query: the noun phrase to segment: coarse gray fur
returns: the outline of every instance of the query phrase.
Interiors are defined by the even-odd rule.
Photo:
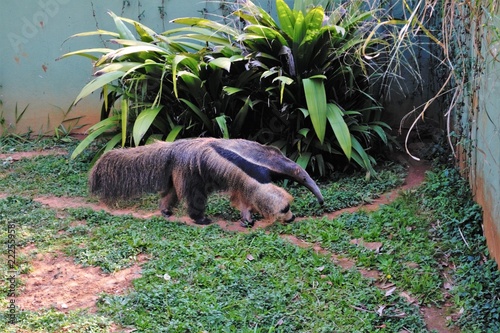
[[[230,193],[232,205],[241,210],[243,222],[252,225],[249,211],[257,211],[267,219],[293,220],[293,215],[289,209],[289,204],[293,198],[283,189],[271,183],[282,178],[292,179],[305,186],[315,194],[319,202],[324,202],[320,190],[304,169],[286,157],[276,148],[241,139],[196,138],[178,140],[172,143],[160,142],[134,148],[112,150],[103,155],[96,163],[90,172],[89,179],[90,193],[99,196],[105,203],[110,204],[120,199],[133,198],[143,194],[159,192],[161,196],[160,208],[164,216],[170,216],[179,199],[185,199],[187,206],[188,214],[197,224],[207,224],[211,222],[204,214],[208,195],[216,191],[226,191]]]

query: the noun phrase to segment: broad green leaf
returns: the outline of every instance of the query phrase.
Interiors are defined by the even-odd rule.
[[[149,51],[155,52],[164,53],[168,50],[160,46],[147,42],[137,40],[115,39],[111,39],[110,42],[121,45],[126,46],[136,46],[136,52],[151,52]],[[118,50],[113,50],[116,51],[120,51]]]
[[[261,79],[263,79],[273,75],[277,75],[281,72],[275,68],[271,68],[270,70],[264,71],[261,75]]]
[[[232,47],[232,41],[227,38],[221,38],[214,34],[210,35],[192,33],[190,34],[184,34],[181,36],[171,37],[172,41],[181,44],[190,48],[194,50],[198,51],[206,47],[206,43],[212,43],[216,45],[221,45],[229,47]],[[190,39],[205,42],[204,44],[198,43],[189,43],[183,40],[188,40]]]
[[[116,127],[120,117],[121,116],[117,115],[112,117],[105,119],[94,125],[89,129],[89,135],[84,139],[80,143],[75,149],[72,154],[70,158],[74,159],[80,154],[99,136],[107,131]]]
[[[245,32],[249,31],[249,32],[254,34],[257,36],[261,36],[266,39],[269,43],[274,40],[277,39],[281,45],[288,45],[287,39],[278,31],[272,28],[261,25],[252,25],[245,28]],[[245,37],[249,38],[253,35],[245,34],[239,36],[238,40],[241,41],[241,37]]]
[[[112,149],[118,145],[120,143],[121,139],[121,133],[118,133],[110,139],[107,143],[105,147],[104,152],[106,152]]]
[[[100,58],[89,53],[99,53],[106,54],[115,50],[108,48],[91,48],[89,49],[84,49],[71,52],[67,53],[63,55],[56,60],[58,60],[72,56],[77,55],[86,57],[91,59],[92,60],[96,61]]]
[[[139,35],[141,36],[144,34],[146,34],[150,36],[150,37],[154,37],[158,34],[156,32],[145,25],[135,20],[128,18],[124,17],[120,17],[121,20],[130,24],[134,25]]]
[[[170,49],[171,47],[176,45],[173,43],[182,43],[187,45],[186,41],[190,39],[214,43],[216,45],[222,45],[237,50],[239,49],[233,46],[233,39],[237,37],[235,35],[231,38],[226,34],[219,34],[215,32],[211,29],[198,27],[194,26],[189,27],[183,27],[169,30],[162,33],[162,35],[156,35],[157,38],[164,41],[169,44]],[[192,44],[190,47],[196,50],[199,50],[205,47],[207,45],[198,43],[196,44]]]
[[[324,159],[322,154],[318,154],[313,157],[316,161],[316,164],[318,168],[320,176],[322,176],[326,175],[326,167]]]
[[[122,140],[121,144],[123,148],[124,147],[126,142],[127,135],[128,119],[129,107],[129,103],[128,99],[124,98],[122,98],[121,105],[121,126]]]
[[[294,32],[295,18],[294,13],[286,3],[284,0],[276,0],[276,11],[281,28],[291,39]]]
[[[262,7],[257,6],[251,1],[241,2],[243,8],[234,12],[235,15],[241,18],[251,24],[260,24],[275,28],[279,28],[276,23],[270,14],[265,11]]]
[[[165,141],[169,142],[173,142],[177,137],[180,132],[184,127],[185,126],[180,125],[176,125],[169,133]]]
[[[137,32],[140,37],[141,41],[146,42],[153,42],[154,40],[153,36],[155,35],[154,31],[152,36],[146,29],[144,29],[143,25],[141,25],[136,22],[134,22],[134,26]]]
[[[304,117],[305,120],[308,116],[309,117],[310,114],[308,109],[302,108],[298,108],[302,113]]]
[[[106,73],[117,72],[127,72],[135,68],[137,68],[145,65],[144,63],[132,62],[119,62],[117,63],[113,63],[104,65],[100,70],[95,73],[95,75],[102,75]]]
[[[294,52],[296,52],[298,47],[302,42],[304,38],[306,35],[306,27],[304,17],[301,11],[297,12],[293,35],[292,34],[293,46]]]
[[[153,122],[163,107],[164,106],[158,106],[152,108],[146,109],[141,111],[134,123],[133,130],[133,135],[134,143],[137,147],[139,145],[141,140],[146,133],[150,128]]]
[[[107,126],[110,124],[115,124],[113,125],[118,126],[118,123],[120,119],[120,115],[116,115],[105,119],[95,124],[89,128],[87,132],[90,133],[92,133],[101,129],[102,127]]]
[[[305,17],[305,25],[307,30],[310,31],[318,30],[322,28],[323,21],[325,17],[325,15],[324,11],[322,7],[316,6],[318,7],[314,7],[309,10]]]
[[[327,118],[332,129],[338,141],[340,146],[348,160],[350,160],[351,156],[352,147],[350,130],[345,121],[343,117],[344,116],[342,110],[335,104],[329,103],[327,106]]]
[[[118,79],[122,77],[126,73],[119,71],[114,72],[106,73],[92,80],[86,85],[82,89],[78,96],[76,98],[74,104],[78,103],[81,99],[89,95],[96,90],[102,88],[109,83]]]
[[[132,33],[126,26],[123,22],[121,18],[116,15],[111,11],[107,12],[113,19],[116,27],[119,33],[121,39],[125,39],[134,40],[136,39]]]
[[[228,72],[230,72],[231,64],[232,63],[230,59],[225,57],[219,57],[221,58],[216,58],[210,61],[209,64],[213,66],[221,68],[227,71]]]
[[[189,59],[189,57],[185,55],[177,55],[173,58],[172,63],[172,75],[173,89],[175,97],[178,98],[177,83],[177,75],[178,67],[184,60]]]
[[[311,76],[307,79],[317,79],[326,80],[327,78],[327,76],[320,74],[315,75]]]
[[[306,169],[307,165],[308,165],[311,158],[311,153],[309,152],[302,152],[298,157],[296,161],[297,164],[303,168]]]
[[[99,66],[109,60],[113,61],[119,58],[132,54],[136,54],[144,56],[144,53],[153,52],[157,52],[161,54],[166,54],[166,51],[162,48],[157,46],[149,45],[142,45],[138,46],[129,46],[112,51],[102,57],[94,66]]]
[[[246,21],[247,25],[254,24],[258,24],[262,22],[259,22],[258,18],[253,15],[247,13],[247,12],[240,10],[236,10],[234,13],[234,15],[238,17],[242,20]]]
[[[178,18],[171,21],[172,23],[183,24],[191,26],[195,26],[209,29],[215,32],[219,33],[223,33],[227,34],[231,36],[237,36],[239,33],[237,29],[234,29],[227,25],[216,22],[208,19],[202,18],[187,17],[185,18]]]
[[[107,35],[109,36],[118,38],[120,36],[119,33],[109,31],[98,29],[98,30],[86,32],[78,33],[73,35],[68,38],[81,37],[93,36],[98,35],[98,36]]]
[[[382,121],[373,121],[369,124],[374,124],[379,126],[384,127],[389,130],[391,130],[391,127],[386,123]]]
[[[250,99],[250,97],[247,97],[244,104],[237,113],[231,126],[233,134],[234,133],[240,133],[242,127],[244,126],[246,117],[247,117],[248,111],[252,103]]]
[[[323,143],[325,135],[326,129],[326,117],[327,111],[326,94],[324,84],[322,79],[316,78],[307,78],[302,81],[304,89],[306,100],[307,106],[313,127],[318,138],[321,144]]]
[[[272,80],[273,84],[275,81],[281,81],[279,82],[288,85],[293,83],[294,81],[295,80],[291,78],[286,76],[278,76]]]
[[[182,78],[182,79],[188,88],[193,89],[199,89],[201,88],[203,83],[201,79],[196,75],[191,72],[182,70],[178,72],[177,77]],[[190,92],[194,95],[197,95],[194,91]]]
[[[212,130],[211,123],[209,119],[206,115],[206,114],[201,111],[198,107],[188,100],[181,98],[179,100],[186,104],[189,108],[203,123],[207,129],[211,131]]]
[[[387,136],[385,132],[381,126],[376,125],[372,125],[371,128],[377,133],[380,138],[384,143],[385,144],[387,144]]]
[[[350,116],[358,116],[362,115],[362,113],[358,111],[350,110],[346,110],[348,111],[344,111],[344,114]]]
[[[223,138],[228,139],[229,139],[229,134],[227,126],[226,117],[223,115],[216,117],[215,119],[223,135]]]
[[[244,89],[234,87],[230,87],[227,86],[223,87],[223,91],[228,95],[230,96],[237,93],[244,91]]]
[[[370,158],[370,157],[363,148],[357,139],[353,136],[351,136],[351,140],[353,149],[353,153],[352,156],[356,163],[363,167],[367,172],[366,177],[367,181],[372,175],[376,175],[376,171],[373,168],[373,162]]]
[[[273,84],[275,81],[279,81],[280,83],[280,104],[284,103],[283,102],[283,98],[285,89],[285,86],[293,83],[294,81],[293,79],[285,76],[278,76],[272,80]]]
[[[308,128],[303,128],[299,130],[298,133],[304,137],[304,138],[308,136],[307,135],[310,131],[310,129]]]

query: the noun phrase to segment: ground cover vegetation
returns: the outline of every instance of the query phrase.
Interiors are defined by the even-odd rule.
[[[100,92],[103,98],[101,121],[90,129],[90,134],[75,151],[76,156],[96,139],[105,137],[107,150],[117,145],[128,146],[138,145],[153,139],[173,140],[180,137],[204,136],[245,138],[277,146],[287,155],[314,174],[326,175],[339,166],[344,167],[351,162],[367,171],[368,177],[374,174],[375,158],[382,147],[390,144],[389,127],[381,118],[382,108],[377,99],[404,72],[419,79],[413,57],[411,31],[415,29],[427,34],[414,12],[407,6],[401,19],[393,19],[386,9],[380,8],[368,1],[352,0],[341,4],[326,0],[323,6],[306,6],[306,2],[296,1],[292,9],[282,0],[276,0],[276,19],[251,1],[237,2],[226,17],[217,19],[189,17],[172,20],[180,27],[159,33],[136,21],[109,13],[116,26],[116,31],[99,30],[77,34],[72,37],[105,36],[110,38],[108,46],[74,51],[63,56],[83,55],[95,62],[96,77],[83,88],[76,101],[96,91]]]
[[[245,234],[226,231],[216,225],[204,228],[166,221],[159,216],[143,219],[126,216],[117,216],[87,208],[51,209],[34,200],[39,195],[85,196],[86,188],[85,179],[93,154],[88,152],[75,161],[68,158],[77,144],[64,144],[70,153],[59,156],[44,156],[15,162],[7,159],[2,164],[0,187],[7,196],[0,200],[0,217],[2,224],[16,223],[18,249],[33,243],[39,252],[60,251],[81,264],[101,267],[104,272],[117,271],[132,264],[139,254],[146,254],[149,260],[142,265],[142,276],[134,281],[132,289],[121,295],[101,294],[97,314],[79,310],[65,314],[53,309],[20,312],[17,328],[29,331],[107,332],[113,322],[140,332],[232,331],[251,332],[335,332],[426,332],[425,323],[417,306],[440,305],[445,301],[454,303],[453,313],[461,313],[457,322],[464,332],[494,332],[498,330],[498,297],[500,277],[493,261],[489,260],[481,230],[481,210],[472,200],[466,183],[452,167],[436,166],[421,187],[404,193],[393,202],[371,212],[361,210],[353,213],[345,213],[333,219],[314,215],[320,213],[308,210],[308,194],[289,187],[296,197],[295,212],[309,218],[287,225],[275,224],[265,231],[255,230]],[[347,175],[337,174],[335,181],[321,184],[329,211],[369,201],[401,183],[405,173],[401,166],[389,164],[379,178],[367,181],[362,173]],[[300,248],[279,236],[287,234],[320,246],[328,253],[317,253],[312,248]],[[214,197],[208,205],[212,214],[230,209],[224,197]],[[353,259],[356,267],[344,269],[334,263],[328,252]],[[17,264],[18,273],[30,272],[32,257],[20,255]],[[379,283],[392,284],[400,291],[405,291],[416,301],[412,304],[402,294],[377,287]],[[148,198],[136,205],[137,209],[154,210],[157,198]],[[382,273],[377,281],[362,275],[358,269],[376,270]],[[380,243],[376,250],[371,250],[352,240]],[[7,285],[3,281],[0,290],[2,304],[6,304]],[[10,143],[0,151],[24,150],[22,146]],[[0,238],[3,245],[7,237],[6,228],[2,228]],[[22,293],[23,280],[18,276],[18,292]],[[2,264],[1,275],[6,276],[7,268]],[[45,148],[51,144],[46,141],[40,145]]]

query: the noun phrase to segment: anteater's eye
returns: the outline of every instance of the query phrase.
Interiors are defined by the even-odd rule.
[[[290,205],[288,204],[279,212],[283,214],[284,214],[288,212],[290,209]]]

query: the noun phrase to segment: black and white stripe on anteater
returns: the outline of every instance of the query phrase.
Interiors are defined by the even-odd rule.
[[[242,139],[195,138],[197,139],[182,139],[171,143],[159,142],[134,148],[112,150],[103,155],[92,168],[89,177],[90,192],[109,204],[121,199],[137,197],[144,193],[160,192],[160,208],[164,216],[170,216],[179,199],[185,199],[187,206],[188,215],[198,224],[207,224],[211,222],[204,214],[208,195],[215,191],[226,191],[230,193],[232,205],[241,210],[243,222],[251,224],[251,211],[258,211],[265,219],[290,221],[294,218],[289,206],[294,197],[272,182],[281,179],[291,179],[308,188],[317,198],[319,203],[323,203],[323,198],[318,187],[304,169],[283,155],[279,149]]]

